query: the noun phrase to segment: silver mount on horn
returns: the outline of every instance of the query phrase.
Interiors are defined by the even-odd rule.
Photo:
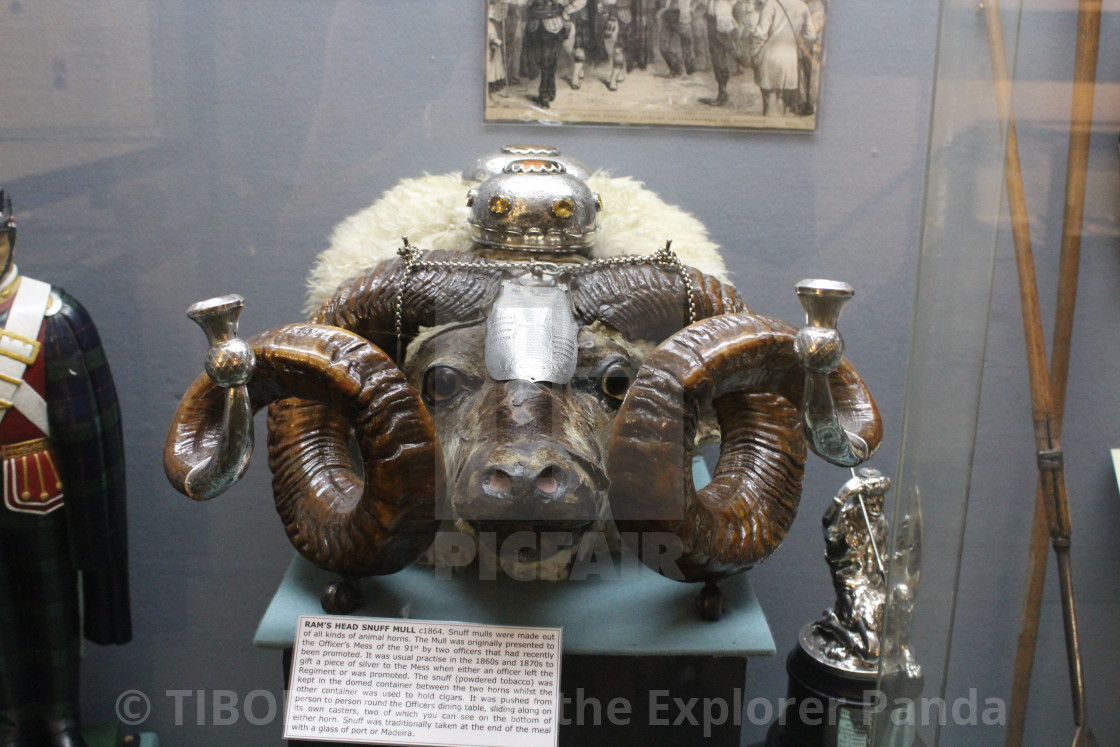
[[[805,279],[796,284],[795,288],[806,314],[806,326],[799,330],[794,343],[794,349],[806,373],[802,418],[806,436],[817,454],[837,466],[850,467],[860,464],[871,456],[872,450],[863,438],[843,427],[838,419],[828,375],[837,368],[843,359],[844,343],[837,326],[843,307],[854,295],[854,289],[848,283],[821,279]]]
[[[238,337],[238,320],[245,301],[240,295],[228,295],[199,302],[188,308],[187,316],[201,327],[210,345],[205,360],[205,370],[214,383],[225,390],[222,425],[211,456],[191,469],[185,480],[186,493],[195,500],[208,500],[219,495],[240,478],[248,468],[253,446],[253,417],[247,385],[256,364],[255,356],[249,344]]]

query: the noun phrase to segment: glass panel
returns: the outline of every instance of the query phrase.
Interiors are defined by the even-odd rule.
[[[951,0],[942,4],[935,89],[931,117],[922,236],[909,365],[892,537],[902,537],[904,518],[921,516],[920,581],[912,604],[898,603],[888,610],[885,650],[897,649],[899,637],[910,636],[910,648],[923,670],[922,698],[944,698],[973,461],[1003,185],[1002,176],[1005,142],[994,89],[991,57],[984,19],[975,2]],[[874,744],[897,745],[899,731],[890,724],[890,708],[876,722]],[[920,707],[915,715],[918,733],[928,745],[938,744],[938,718],[924,718]],[[906,695],[888,671],[880,671],[880,688],[890,704]],[[907,563],[897,558],[892,565],[890,589],[904,582]],[[1015,35],[1009,34],[1008,58],[1014,60]],[[1018,11],[1010,2],[1004,9],[1006,16]]]

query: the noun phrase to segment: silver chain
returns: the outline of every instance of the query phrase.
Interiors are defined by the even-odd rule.
[[[402,259],[406,274],[396,292],[394,315],[398,366],[401,362],[403,325],[403,295],[407,279],[417,272],[423,270],[458,270],[463,271],[496,270],[515,272],[527,270],[535,276],[565,274],[574,276],[588,273],[603,267],[647,264],[680,274],[686,287],[689,325],[696,322],[695,293],[691,276],[677,254],[671,250],[671,239],[651,256],[629,255],[595,259],[583,264],[560,264],[535,260],[487,260],[470,262],[448,260],[432,261],[423,259],[423,251],[410,243],[406,235],[397,253]]]

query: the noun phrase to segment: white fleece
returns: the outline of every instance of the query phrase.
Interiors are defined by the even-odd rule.
[[[345,280],[359,274],[384,259],[395,257],[404,236],[421,249],[457,249],[467,251],[472,245],[467,222],[466,194],[470,186],[456,173],[405,179],[383,194],[375,203],[342,221],[334,228],[329,247],[320,254],[307,279],[308,293],[303,312],[310,314]],[[710,241],[702,223],[683,209],[668,204],[638,181],[628,177],[613,177],[598,171],[587,180],[592,189],[599,194],[604,207],[600,215],[600,235],[591,257],[606,257],[630,254],[650,255],[671,238],[673,250],[685,263],[728,283],[727,271],[717,245]]]

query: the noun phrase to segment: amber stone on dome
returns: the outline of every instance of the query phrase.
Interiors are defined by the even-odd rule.
[[[504,214],[508,212],[511,206],[510,200],[507,196],[501,195],[495,195],[490,198],[488,205],[491,212],[497,214]]]
[[[562,198],[555,200],[552,204],[551,209],[554,215],[560,218],[565,219],[571,217],[575,210],[574,202],[568,198]]]

